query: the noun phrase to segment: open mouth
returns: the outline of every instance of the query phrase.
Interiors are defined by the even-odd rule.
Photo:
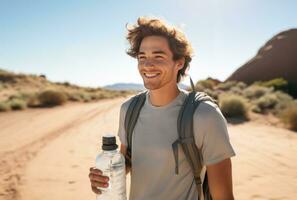
[[[151,79],[149,78],[154,78],[159,76],[161,74],[159,73],[144,73],[144,75],[145,77]]]

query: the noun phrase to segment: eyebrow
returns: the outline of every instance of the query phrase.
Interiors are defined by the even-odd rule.
[[[166,55],[167,54],[163,51],[153,51],[153,54],[162,54]]]
[[[160,54],[167,55],[164,51],[160,50],[156,51],[151,52],[154,54]],[[143,52],[139,52],[138,55],[145,55],[145,53]]]

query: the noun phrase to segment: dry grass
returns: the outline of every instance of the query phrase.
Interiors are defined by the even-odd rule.
[[[10,106],[11,109],[14,110],[23,110],[27,108],[27,105],[26,101],[25,101],[21,99],[14,99],[9,102]]]
[[[11,104],[17,109],[24,109],[27,107],[38,107],[60,105],[69,101],[89,102],[93,101],[97,101],[102,99],[113,98],[130,95],[134,92],[124,91],[116,91],[106,90],[102,88],[81,87],[77,85],[66,82],[54,82],[48,81],[44,75],[35,75],[17,74],[0,69],[0,111],[7,111],[11,110]]]

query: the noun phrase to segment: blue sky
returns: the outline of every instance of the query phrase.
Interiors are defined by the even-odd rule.
[[[195,81],[209,77],[225,80],[231,73],[255,55],[258,49],[270,38],[281,31],[297,27],[297,1],[263,0],[164,0],[137,1],[69,0],[0,0],[0,67],[11,71],[35,74],[45,74],[49,80],[62,82],[66,81],[85,86],[102,86],[118,82],[129,82],[142,83],[141,78],[138,74],[136,61],[128,56],[125,52],[128,47],[125,37],[126,31],[125,27],[126,23],[133,24],[139,16],[154,16],[163,18],[172,24],[181,27],[194,47],[195,55],[191,64],[190,74]],[[187,85],[188,80],[184,80]]]

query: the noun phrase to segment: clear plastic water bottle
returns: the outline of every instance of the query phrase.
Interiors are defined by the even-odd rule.
[[[104,176],[109,176],[109,186],[106,188],[97,187],[103,192],[99,195],[97,195],[96,200],[127,200],[126,193],[126,180],[125,159],[123,155],[117,150],[118,146],[116,143],[116,137],[111,134],[105,134],[102,139],[102,151],[96,158],[96,168],[100,169]]]

